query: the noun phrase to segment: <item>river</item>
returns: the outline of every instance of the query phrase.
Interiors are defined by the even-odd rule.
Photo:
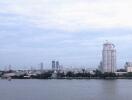
[[[93,80],[95,79],[87,80],[34,80],[31,79],[27,80],[14,80],[10,81],[4,80],[0,80],[0,100],[132,100],[132,80],[123,79],[111,80]]]

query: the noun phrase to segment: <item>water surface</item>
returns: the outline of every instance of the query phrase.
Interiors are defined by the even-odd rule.
[[[10,81],[4,80],[0,80],[0,100],[132,100],[132,80],[127,80],[123,79],[121,80],[14,80]]]

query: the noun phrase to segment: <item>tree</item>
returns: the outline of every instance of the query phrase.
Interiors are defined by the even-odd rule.
[[[110,73],[106,72],[103,74],[103,78],[112,78],[116,77],[116,74],[114,73]]]
[[[67,71],[66,77],[74,77],[75,76],[73,72],[69,71],[68,73]]]

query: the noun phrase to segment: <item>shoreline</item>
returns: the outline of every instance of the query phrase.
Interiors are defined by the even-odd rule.
[[[42,78],[44,79],[38,78],[12,78],[10,79],[14,79],[18,80],[16,79],[22,80],[26,79],[27,80],[31,80],[29,79],[36,80],[34,79],[43,80],[53,80],[51,79],[60,80],[75,80],[73,79],[80,80],[110,80],[123,79],[132,79],[132,77],[112,77],[100,78],[96,77],[92,78],[94,77],[90,78],[75,78],[69,77],[71,78]],[[0,77],[1,80],[7,80],[5,79],[9,80],[6,78],[2,78]]]

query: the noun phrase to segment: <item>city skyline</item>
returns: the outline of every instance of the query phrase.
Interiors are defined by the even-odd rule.
[[[56,0],[51,2],[50,0],[37,0],[39,1],[29,0],[24,1],[22,0],[14,0],[13,2],[10,0],[1,0],[0,3],[1,8],[0,11],[0,56],[0,66],[4,68],[6,66],[11,65],[19,69],[19,66],[35,66],[41,62],[43,62],[44,66],[51,67],[51,63],[50,62],[54,59],[60,61],[64,66],[89,67],[93,68],[98,66],[101,59],[102,44],[103,44],[105,40],[109,40],[116,45],[117,53],[117,68],[123,67],[126,61],[132,61],[132,57],[131,53],[132,49],[132,27],[131,16],[132,18],[131,9],[131,5],[132,1],[128,0],[99,0],[101,1],[93,0]]]
[[[100,51],[100,53],[102,57],[100,60],[101,60],[99,64],[98,62],[98,66],[96,66],[92,67],[98,69],[102,72],[114,72],[118,69],[120,68],[124,68],[125,66],[125,64],[121,66],[123,67],[119,67],[117,64],[117,58],[116,54],[117,56],[116,52],[117,52],[115,48],[115,44],[114,44],[110,42],[109,43],[107,39],[105,43],[104,41],[102,52],[102,55]],[[36,69],[44,69],[42,68],[47,69],[58,70],[60,67],[69,68],[67,67],[72,68],[93,68],[89,66],[83,66],[85,65],[80,66],[78,65],[74,66],[70,65],[68,66],[64,65],[64,67],[62,62],[61,66],[58,60],[56,61],[57,60],[53,60],[49,62],[51,63],[49,64],[50,66],[45,65],[45,63],[44,62],[40,62],[42,63],[35,65],[31,65],[30,63],[30,66],[23,66],[23,68],[22,67],[21,65],[22,70],[23,69],[30,69],[30,68],[33,69],[31,68]],[[12,68],[12,65],[10,64],[2,67],[7,70],[7,69],[11,69]],[[15,68],[15,67],[13,65],[13,68]],[[20,68],[16,68],[17,70],[18,69]],[[126,63],[128,61],[124,62]]]

